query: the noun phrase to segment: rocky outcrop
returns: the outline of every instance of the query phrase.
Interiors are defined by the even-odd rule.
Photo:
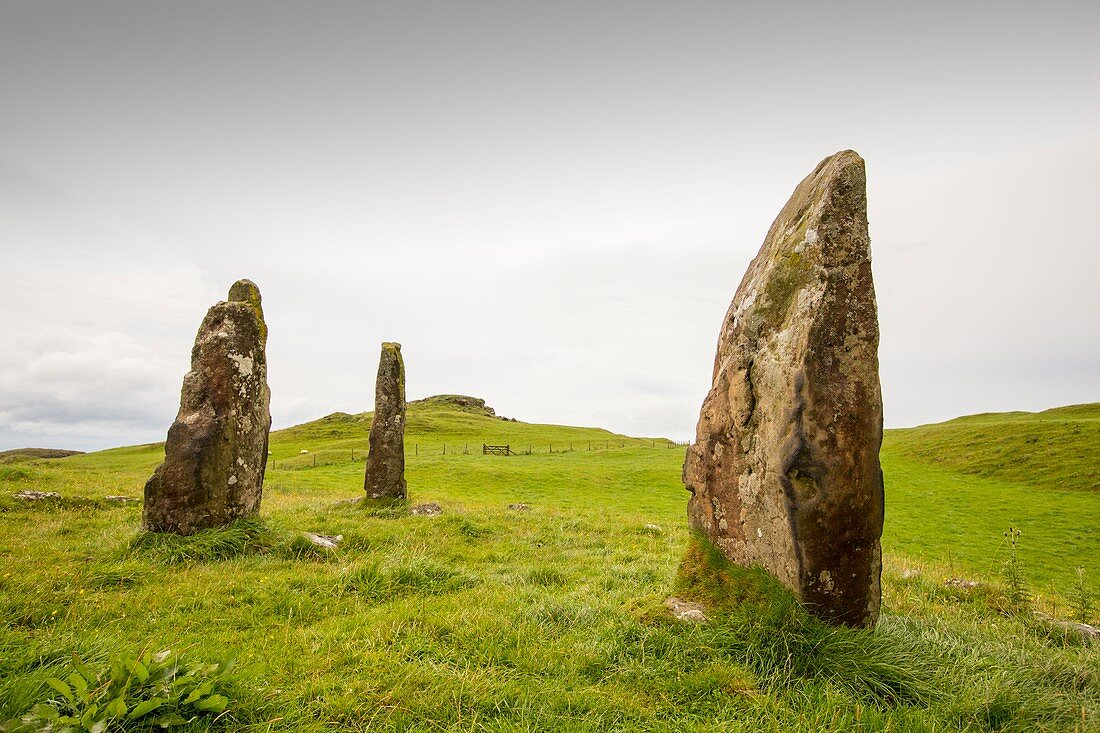
[[[464,395],[442,394],[427,397],[413,402],[413,404],[440,405],[446,405],[456,407],[477,414],[481,414],[492,417],[497,417],[494,408],[487,406],[484,399]]]
[[[882,415],[877,352],[879,334],[867,224],[864,162],[855,152],[845,150],[826,159],[800,183],[770,229],[759,252],[743,278],[721,327],[712,384],[701,410],[695,441],[688,449],[683,475],[690,493],[689,521],[736,563],[762,566],[796,593],[814,614],[832,622],[855,626],[873,626],[879,614],[881,562],[880,545],[884,509],[883,480],[878,455],[882,434]]]
[[[369,436],[369,447],[364,486],[369,499],[400,499],[406,496],[404,437],[406,414],[405,389],[405,373],[400,344],[391,342],[382,343],[381,355],[376,382],[376,394],[374,415]]]
[[[56,449],[32,448],[20,448],[0,451],[0,459],[20,457],[25,457],[45,459],[52,459],[63,458],[78,455],[84,455],[83,451]]]
[[[259,290],[250,280],[238,280],[230,289],[228,299],[210,308],[198,331],[191,358],[191,369],[184,378],[179,412],[167,435],[165,459],[146,484],[142,526],[148,531],[186,534],[256,515],[260,507],[271,419],[265,353],[267,334]]]

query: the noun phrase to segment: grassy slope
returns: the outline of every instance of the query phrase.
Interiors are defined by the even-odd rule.
[[[1025,561],[1034,583],[1065,582],[1067,568],[1100,555],[1100,543],[1089,525],[1100,509],[1100,492],[1031,487],[994,472],[967,475],[951,469],[959,451],[984,454],[965,433],[939,425],[889,434],[883,455],[888,487],[884,624],[869,643],[860,635],[757,634],[736,617],[701,628],[653,620],[688,543],[679,473],[682,451],[619,438],[627,447],[588,451],[587,440],[615,441],[606,431],[509,423],[439,405],[422,405],[410,410],[409,443],[422,447],[407,463],[413,501],[439,501],[448,512],[442,517],[395,517],[340,502],[359,496],[369,417],[338,416],[272,434],[276,470],[268,472],[263,513],[271,529],[267,550],[217,562],[170,564],[161,556],[128,551],[141,515],[137,506],[24,506],[4,497],[9,489],[38,488],[76,495],[136,494],[162,454],[158,444],[56,460],[0,464],[0,719],[23,709],[35,698],[42,680],[73,649],[93,659],[115,649],[177,646],[214,659],[229,647],[253,674],[238,704],[238,721],[259,730],[543,730],[773,730],[876,729],[1070,730],[1100,721],[1100,663],[1095,652],[1065,646],[1024,616],[1005,615],[997,593],[945,591],[941,582],[947,573],[988,571],[1008,521],[1025,527]],[[572,452],[499,457],[436,451],[444,444],[489,442],[575,445]],[[301,529],[346,536],[341,551],[327,557],[301,559],[289,537]],[[920,461],[922,430],[953,447],[934,467]],[[934,689],[899,700],[882,689],[915,678],[934,680]],[[1013,431],[984,415],[986,430]],[[507,511],[512,502],[529,502],[530,512]],[[901,571],[914,567],[922,574],[904,579]],[[1099,445],[1086,436],[1077,448]]]
[[[1020,527],[1028,576],[1045,593],[1052,586],[1069,587],[1077,565],[1089,565],[1092,572],[1100,575],[1100,530],[1092,519],[1100,513],[1100,404],[1059,408],[1039,413],[1020,412],[969,416],[939,424],[886,432],[881,456],[887,483],[887,516],[883,544],[888,550],[951,563],[959,573],[991,573],[1004,558],[1005,546],[998,541],[1009,526]]]
[[[958,418],[944,423],[909,429],[886,431],[884,451],[888,456],[909,458],[921,463],[932,464],[952,472],[994,479],[1040,489],[1088,490],[1100,491],[1100,460],[1095,453],[1100,445],[1100,403],[1057,408],[1038,413],[1019,412],[977,415]]]

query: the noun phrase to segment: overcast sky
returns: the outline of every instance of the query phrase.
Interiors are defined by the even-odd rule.
[[[690,437],[709,382],[719,325],[744,271],[797,182],[828,154],[851,147],[866,158],[874,270],[881,317],[881,362],[886,424],[899,427],[991,410],[1033,410],[1100,399],[1100,233],[1095,219],[1100,199],[1100,3],[896,3],[576,2],[203,2],[0,0],[0,448],[36,446],[90,449],[163,439],[176,410],[198,322],[237,277],[251,277],[261,288],[270,331],[268,357],[275,428],[337,412],[370,410],[380,341],[402,342],[410,399],[447,391],[485,397],[500,413],[530,421],[601,426],[630,434]]]

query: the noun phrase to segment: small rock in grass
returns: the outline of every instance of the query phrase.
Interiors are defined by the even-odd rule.
[[[519,511],[528,511],[531,507],[525,503],[514,503],[508,505],[508,510]]]
[[[49,499],[61,499],[61,494],[57,492],[48,492],[29,490],[25,490],[13,495],[16,498],[31,501],[35,501]]]
[[[343,535],[320,535],[309,532],[303,532],[304,537],[315,545],[327,549],[337,549],[339,542],[343,539]]]
[[[901,578],[907,580],[916,578],[920,576],[919,570],[911,568],[906,568],[902,573]]]
[[[301,455],[309,454],[309,451],[305,449],[303,449],[299,451]]]
[[[107,501],[115,502],[120,504],[124,504],[141,501],[139,498],[130,496],[114,495],[110,495],[103,498]]]
[[[643,531],[648,534],[661,534],[663,531],[660,525],[651,523],[644,525]]]
[[[409,509],[409,513],[412,515],[425,516],[433,516],[442,514],[442,508],[438,503],[432,502],[414,506]]]
[[[1100,629],[1089,624],[1060,619],[1055,618],[1043,612],[1036,611],[1035,616],[1056,626],[1066,631],[1077,633],[1087,642],[1100,642]]]
[[[956,578],[951,578],[945,581],[945,586],[967,590],[979,587],[982,582],[960,578]]]
[[[664,604],[671,612],[674,617],[680,620],[691,621],[697,623],[708,621],[700,604],[683,600],[674,596],[667,599]]]

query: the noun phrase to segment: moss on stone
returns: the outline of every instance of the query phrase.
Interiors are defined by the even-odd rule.
[[[256,315],[262,337],[266,342],[267,334],[267,328],[262,309],[262,299],[257,284],[247,279],[240,279],[231,286],[227,299],[232,302],[242,302],[251,305]]]
[[[813,269],[810,259],[802,253],[793,251],[781,256],[773,266],[773,271],[766,284],[762,301],[758,307],[758,312],[767,328],[775,328],[782,324],[797,293],[811,281]]]
[[[760,567],[746,567],[733,563],[706,536],[696,533],[692,537],[678,570],[675,582],[676,596],[702,604],[709,614],[722,615],[753,610],[758,614],[768,609],[769,614],[779,610],[783,613],[793,613],[798,606],[792,593]]]

